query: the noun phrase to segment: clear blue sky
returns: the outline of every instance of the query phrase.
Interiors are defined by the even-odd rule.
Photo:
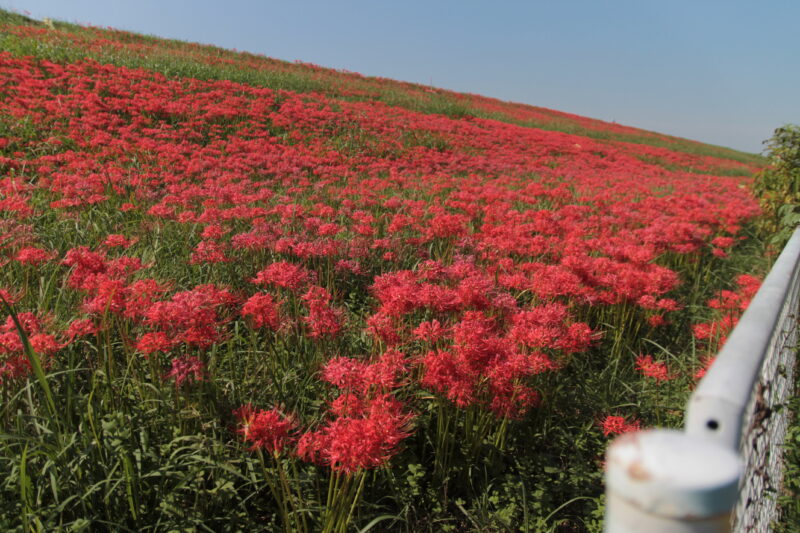
[[[281,59],[306,61],[326,66],[533,104],[758,153],[776,126],[800,122],[800,0],[540,0],[518,1],[424,0],[251,0],[0,0],[0,6],[42,17],[116,28],[245,50]]]

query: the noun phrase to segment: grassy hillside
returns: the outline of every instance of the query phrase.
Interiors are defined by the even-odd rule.
[[[603,451],[611,437],[643,426],[679,426],[686,397],[759,285],[768,257],[752,228],[761,210],[747,187],[759,157],[540,108],[117,31],[33,21],[4,11],[0,16],[0,472],[0,528],[26,531],[601,531]]]
[[[236,52],[212,46],[158,38],[109,29],[81,26],[55,21],[47,24],[13,13],[0,10],[0,20],[3,24],[3,49],[53,60],[69,60],[90,57],[104,63],[145,68],[171,76],[215,80],[225,79],[238,82],[298,92],[318,92],[327,96],[349,100],[378,100],[388,104],[426,113],[439,113],[454,117],[474,116],[554,131],[560,131],[613,142],[641,144],[683,153],[745,163],[740,169],[761,165],[765,162],[760,156],[548,109],[498,100],[477,95],[458,93],[426,86],[329,69],[306,63],[290,63],[244,52]],[[658,151],[652,151],[652,157],[669,157]],[[721,168],[732,169],[729,164],[717,162]]]

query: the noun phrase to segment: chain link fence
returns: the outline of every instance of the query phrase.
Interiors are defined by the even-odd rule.
[[[758,381],[746,410],[740,447],[740,452],[743,462],[743,479],[738,502],[734,514],[733,532],[765,532],[770,530],[770,524],[778,518],[777,498],[781,491],[784,440],[791,417],[787,406],[794,393],[795,366],[798,343],[798,310],[800,306],[800,276],[795,276],[780,314],[779,325],[776,329],[765,356]]]

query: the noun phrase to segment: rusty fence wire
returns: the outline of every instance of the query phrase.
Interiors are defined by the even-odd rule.
[[[779,324],[772,337],[762,365],[758,380],[746,409],[740,443],[740,452],[743,462],[743,477],[739,498],[734,513],[733,532],[769,532],[771,523],[777,518],[777,498],[780,494],[783,471],[784,440],[791,417],[787,405],[794,395],[795,371],[798,342],[798,310],[800,306],[800,276],[795,276],[780,314]]]

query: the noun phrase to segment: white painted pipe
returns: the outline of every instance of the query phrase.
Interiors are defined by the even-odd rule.
[[[711,440],[672,430],[655,429],[622,435],[612,443],[607,452],[605,533],[726,533],[730,531],[730,516],[738,498],[738,487],[741,474],[741,461],[734,451]]]

